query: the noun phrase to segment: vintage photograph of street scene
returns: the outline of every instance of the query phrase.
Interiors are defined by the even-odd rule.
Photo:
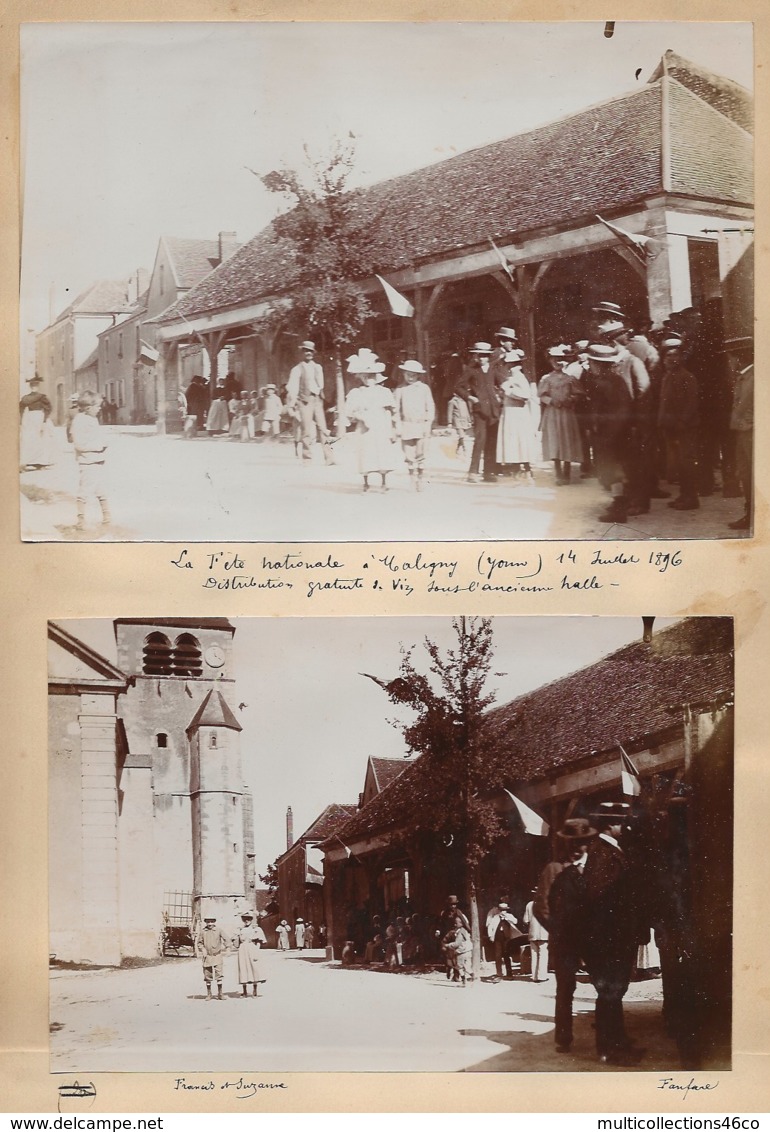
[[[753,43],[750,23],[36,23],[21,27],[21,68],[24,212],[21,291],[20,486],[22,539],[33,541],[276,541],[721,538],[750,536],[752,529],[753,369]]]
[[[461,617],[452,618],[120,618],[49,621],[49,902],[50,1066],[53,1073],[194,1072],[648,1072],[731,1069],[732,1049],[734,643],[731,617]]]

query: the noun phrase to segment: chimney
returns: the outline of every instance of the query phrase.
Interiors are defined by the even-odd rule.
[[[651,643],[653,632],[653,624],[656,617],[646,616],[642,617],[643,625],[643,643]]]
[[[286,814],[286,832],[287,850],[291,848],[294,844],[293,825],[293,815],[291,806],[288,806]]]
[[[218,234],[219,256],[219,262],[221,263],[232,255],[237,249],[237,232],[221,231]]]

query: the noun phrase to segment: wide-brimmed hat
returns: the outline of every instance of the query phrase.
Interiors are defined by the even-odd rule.
[[[570,353],[570,349],[568,345],[562,343],[551,347],[547,351],[548,356],[553,357],[565,357]]]
[[[632,810],[630,803],[618,802],[602,802],[596,811],[591,815],[591,819],[598,822],[625,823],[630,818]]]
[[[214,916],[208,915],[210,916],[204,916],[203,918],[206,923],[212,922],[216,922],[216,917]]]
[[[498,908],[502,910],[505,909],[509,909],[509,905],[506,901],[502,901],[498,903]]]
[[[617,346],[598,343],[589,344],[585,352],[590,360],[605,363],[614,363],[618,361],[621,356],[620,351]]]
[[[305,340],[299,344],[299,350],[303,351],[307,350],[315,352],[316,348],[315,343],[309,340]]]
[[[502,326],[495,334],[495,338],[504,338],[512,340],[517,340],[517,333],[514,328]]]
[[[557,832],[556,836],[562,840],[569,841],[583,841],[591,838],[597,835],[597,830],[591,826],[588,820],[583,818],[573,818],[565,820],[561,830]]]
[[[494,351],[490,343],[484,342],[476,342],[469,349],[468,353],[483,354],[492,354]]]
[[[276,389],[276,385],[274,384],[267,384],[264,388],[264,392],[272,391],[270,390],[275,391]]]
[[[416,360],[408,360],[398,365],[398,369],[406,373],[410,373],[418,375],[423,374],[427,372],[420,362]]]
[[[606,315],[618,320],[625,320],[626,316],[622,311],[619,305],[615,303],[607,301],[601,301],[591,308],[593,312]]]
[[[36,383],[43,384],[43,379],[38,375],[36,374],[26,379],[26,384],[32,384]]]
[[[240,915],[242,919],[253,919],[254,917],[253,913],[248,910],[244,910]]]
[[[296,921],[298,923],[304,923],[304,921],[302,917],[298,917]]]
[[[385,369],[385,364],[378,360],[378,356],[371,349],[362,347],[356,354],[352,354],[347,358],[348,366],[348,373],[359,376],[371,374],[378,375],[384,373]]]

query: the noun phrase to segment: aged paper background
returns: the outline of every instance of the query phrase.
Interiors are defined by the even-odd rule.
[[[3,875],[0,1040],[1,1109],[14,1112],[55,1112],[59,1080],[48,1074],[46,790],[46,621],[50,618],[161,615],[321,616],[377,614],[700,614],[732,615],[736,618],[737,687],[734,1071],[719,1075],[718,1092],[688,1097],[685,1113],[767,1111],[769,985],[767,876],[768,828],[767,688],[770,664],[767,428],[758,428],[755,539],[685,545],[683,567],[613,591],[519,596],[515,605],[498,595],[473,595],[459,605],[457,597],[389,594],[374,602],[357,593],[329,593],[309,601],[296,589],[287,595],[250,591],[243,595],[207,590],[170,566],[174,546],[20,545],[18,534],[16,429],[19,179],[18,24],[27,20],[158,20],[159,5],[141,0],[30,0],[4,5],[1,25],[2,127],[2,315],[4,444],[0,447],[4,489],[2,690],[6,722],[0,807],[0,857]],[[180,20],[598,20],[613,19],[754,20],[756,52],[758,251],[756,311],[763,312],[768,282],[768,159],[764,150],[769,110],[770,16],[765,0],[685,0],[625,0],[611,10],[593,0],[501,3],[490,0],[408,3],[403,0],[326,0],[322,3],[239,0],[165,0],[161,18]],[[251,1111],[684,1111],[681,1099],[659,1091],[656,1075],[619,1073],[560,1076],[483,1074],[425,1075],[289,1075],[289,1090],[255,1097]],[[164,1075],[98,1075],[95,1112],[207,1111],[207,1094],[185,1100]],[[770,340],[766,319],[756,326],[762,377],[757,386],[757,421],[770,420],[767,373]],[[451,548],[469,567],[483,547],[466,544]],[[343,554],[352,562],[376,549],[347,546]],[[442,556],[441,547],[413,547]],[[258,1066],[232,1066],[254,1074]],[[210,1110],[224,1110],[218,1097]]]

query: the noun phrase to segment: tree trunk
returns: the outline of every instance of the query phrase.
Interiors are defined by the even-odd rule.
[[[345,385],[339,349],[335,347],[334,354],[335,375],[336,383],[336,407],[337,411],[336,416],[335,433],[337,438],[342,437],[346,431],[345,402]]]
[[[473,979],[478,982],[481,969],[481,934],[477,892],[476,866],[472,866],[468,871],[468,904],[470,912],[472,949],[472,969]]]

